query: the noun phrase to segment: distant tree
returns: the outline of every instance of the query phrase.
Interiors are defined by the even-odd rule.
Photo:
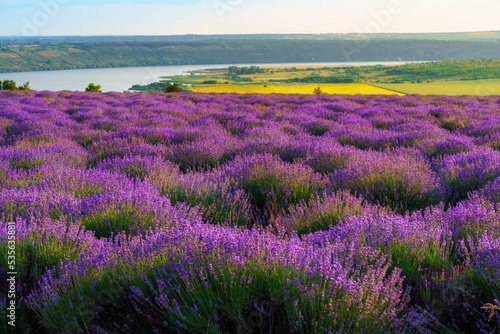
[[[85,92],[97,92],[102,93],[101,86],[102,85],[95,85],[94,83],[90,83],[85,90]]]
[[[0,89],[7,90],[21,90],[26,91],[31,90],[29,86],[29,82],[26,82],[24,85],[17,87],[15,82],[12,80],[4,80],[2,83],[0,80]]]
[[[1,89],[6,90],[16,90],[17,88],[16,83],[12,80],[4,80],[1,85]]]
[[[228,75],[238,75],[251,74],[262,73],[265,71],[256,66],[244,67],[230,66],[228,69]]]
[[[23,85],[18,87],[19,90],[25,91],[29,91],[32,89],[29,86],[29,82],[27,82]]]
[[[166,86],[164,92],[169,93],[176,92],[174,93],[179,93],[183,92],[183,88],[181,84],[179,83],[174,83]]]
[[[315,88],[313,92],[313,94],[319,95],[324,94],[324,93],[319,86]]]

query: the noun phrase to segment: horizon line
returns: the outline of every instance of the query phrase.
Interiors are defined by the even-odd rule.
[[[26,38],[49,37],[155,37],[178,36],[233,36],[256,35],[377,35],[400,34],[449,34],[472,33],[484,33],[493,32],[500,33],[500,29],[498,30],[485,30],[463,31],[457,31],[449,32],[445,31],[439,32],[390,32],[370,33],[350,32],[346,33],[336,32],[308,33],[250,33],[228,34],[221,34],[217,33],[213,34],[190,33],[186,34],[170,34],[160,35],[156,34],[148,35],[141,34],[137,35],[126,34],[122,35],[112,34],[88,35],[82,35],[78,34],[72,35],[36,35],[32,36],[18,35],[0,35],[0,37],[15,37],[17,38],[22,37]]]

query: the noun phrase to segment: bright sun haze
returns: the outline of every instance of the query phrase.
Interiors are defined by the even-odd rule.
[[[111,0],[97,1],[59,0],[21,1],[8,0],[0,2],[0,35],[54,36],[61,35],[145,35],[287,33],[415,32],[453,32],[498,30],[498,13],[500,13],[500,0],[457,1],[447,0],[438,1],[424,0],[417,1],[409,0],[359,0],[347,1],[313,0],[307,1],[285,0],[219,0],[119,1]]]

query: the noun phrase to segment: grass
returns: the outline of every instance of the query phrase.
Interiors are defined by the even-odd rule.
[[[483,80],[451,81],[441,82],[421,83],[411,84],[413,83],[393,84],[377,84],[378,87],[399,92],[405,94],[419,94],[424,95],[428,94],[445,95],[480,95],[484,96],[489,95],[500,95],[500,79],[487,79]]]
[[[298,65],[294,66],[261,66],[260,68],[265,71],[261,73],[249,74],[241,74],[237,76],[243,79],[251,79],[253,84],[267,84],[271,82],[270,80],[278,80],[283,81],[288,79],[309,77],[311,75],[326,76],[326,77],[338,74],[338,71],[345,73],[344,66],[332,67],[326,70],[324,65]],[[170,80],[174,82],[179,82],[185,84],[201,84],[205,81],[210,80],[216,80],[220,84],[237,84],[241,83],[232,78],[232,75],[227,75],[227,68],[219,68],[217,69],[211,69],[191,71],[191,75],[186,75],[168,76],[160,77],[161,80]]]
[[[462,75],[458,72],[453,75],[435,76],[423,73],[416,74],[411,71],[397,74],[390,72],[393,67],[381,66],[342,66],[326,67],[322,65],[305,65],[301,66],[271,66],[261,67],[261,73],[233,75],[227,73],[227,69],[223,68],[194,71],[189,76],[185,75],[165,77],[172,81],[184,84],[193,85],[193,92],[239,93],[243,94],[258,93],[312,94],[312,90],[319,85],[325,94],[403,94],[469,95],[500,95],[500,79],[495,77],[491,72],[488,76],[492,79],[466,80],[474,78]],[[350,84],[321,84],[322,79],[334,77],[352,80]],[[315,83],[287,83],[290,80],[299,80],[303,79],[313,80]],[[211,80],[214,84],[204,84]]]
[[[246,94],[257,93],[270,94],[274,93],[293,94],[313,94],[314,89],[319,86],[325,94],[345,94],[349,95],[364,94],[397,95],[405,95],[400,93],[386,89],[377,87],[367,84],[290,84],[264,85],[255,85],[248,84],[244,85],[221,85],[199,86],[190,89],[195,92],[214,93],[235,93]]]

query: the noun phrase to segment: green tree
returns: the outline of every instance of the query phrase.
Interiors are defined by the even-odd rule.
[[[165,87],[165,92],[168,93],[173,93],[171,92],[179,93],[183,91],[183,88],[181,84],[179,83],[172,83],[174,84],[170,84]]]
[[[101,86],[102,85],[95,85],[94,83],[90,83],[85,90],[85,92],[97,92],[102,93]]]
[[[5,80],[2,82],[1,89],[6,90],[15,90],[17,89],[16,84],[13,80]]]
[[[18,87],[19,90],[25,91],[29,91],[32,89],[29,86],[29,82],[27,82],[23,85]]]
[[[314,94],[319,95],[324,94],[324,93],[319,86],[315,88],[313,92]]]

